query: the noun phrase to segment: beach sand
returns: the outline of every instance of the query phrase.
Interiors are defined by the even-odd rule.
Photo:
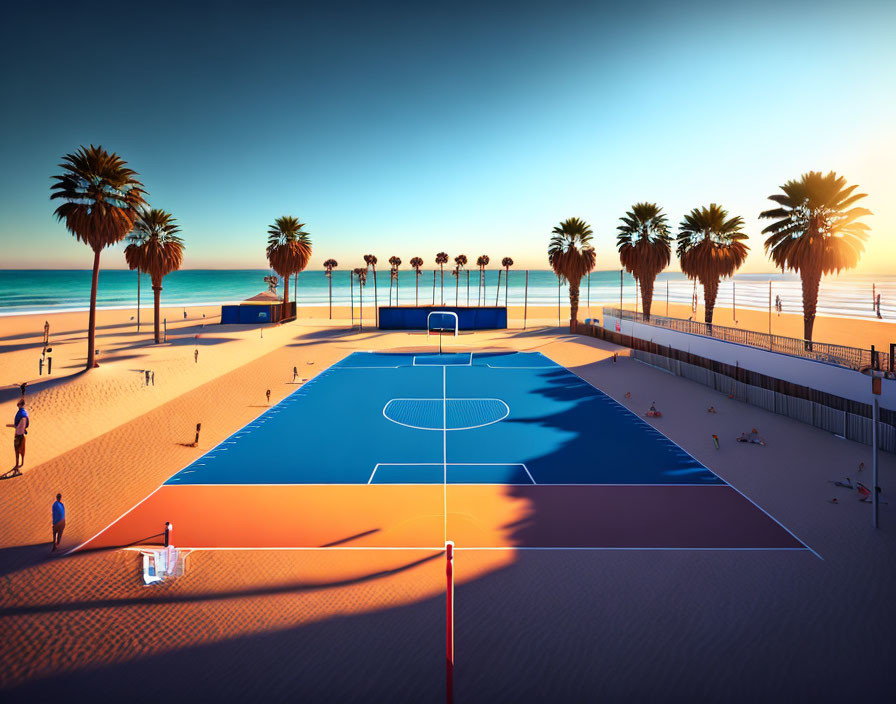
[[[185,577],[155,589],[141,586],[137,553],[119,550],[50,557],[50,504],[60,490],[69,512],[63,548],[72,548],[101,530],[184,466],[265,410],[267,388],[274,404],[293,390],[292,367],[307,379],[354,350],[432,346],[434,341],[420,334],[348,331],[346,308],[331,322],[323,309],[301,309],[299,322],[264,328],[208,325],[219,309],[169,309],[169,343],[151,346],[149,330],[136,334],[127,311],[99,312],[100,368],[83,375],[85,313],[2,317],[0,410],[11,422],[20,381],[28,380],[32,427],[24,476],[0,484],[0,690],[5,701],[35,701],[64,696],[68,701],[165,700],[442,701],[444,697],[444,559],[433,551],[229,551],[193,553]],[[551,309],[534,309],[526,331],[512,309],[510,330],[469,334],[449,343],[474,348],[537,349],[640,413],[653,399],[664,412],[658,428],[782,522],[824,559],[807,552],[459,551],[456,629],[458,701],[632,700],[843,701],[859,692],[866,701],[887,701],[894,688],[896,570],[893,508],[882,507],[882,530],[870,529],[870,507],[828,483],[870,463],[870,448],[724,397],[706,388],[613,354],[626,350],[558,328]],[[867,321],[818,320],[816,339],[882,345],[893,326]],[[51,381],[36,376],[44,319],[50,320],[54,365]],[[727,439],[755,425],[770,443],[764,448],[725,442],[715,451],[710,433]],[[883,455],[881,472],[885,491],[896,477],[896,457]],[[737,311],[741,326],[768,324],[762,313]],[[0,446],[12,467],[11,428],[0,428]],[[800,318],[781,316],[774,332],[801,325]],[[189,448],[197,421],[203,423],[199,446]],[[538,502],[526,508],[526,518],[538,522]],[[156,385],[145,386],[144,369],[156,371]],[[705,408],[712,403],[720,412],[708,422]],[[315,439],[296,434],[297,448]]]

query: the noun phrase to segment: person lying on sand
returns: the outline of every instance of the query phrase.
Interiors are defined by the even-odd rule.
[[[627,391],[624,396],[626,399],[630,399],[631,397],[631,393]]]
[[[707,412],[712,414],[716,414],[716,410],[715,410],[714,406],[710,406],[707,410]]]
[[[652,401],[650,408],[646,414],[649,417],[660,417],[663,415],[656,409],[655,402],[656,401]]]
[[[738,437],[737,436],[736,441],[741,442],[756,444],[763,446],[765,446],[765,442],[758,433],[757,429],[753,428],[749,434],[743,433]]]

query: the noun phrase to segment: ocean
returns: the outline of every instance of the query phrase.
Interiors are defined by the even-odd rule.
[[[0,270],[0,315],[86,310],[89,304],[90,270]],[[507,289],[502,269],[500,294],[497,290],[499,272],[495,268],[487,270],[480,290],[478,269],[462,272],[457,286],[450,269],[444,271],[444,300],[441,296],[441,280],[438,270],[422,270],[416,294],[414,270],[402,269],[398,278],[397,300],[400,305],[413,305],[417,295],[421,304],[436,302],[493,305],[498,304],[524,305],[526,271],[512,268]],[[163,280],[162,305],[173,306],[238,302],[267,289],[263,278],[271,273],[267,270],[196,270],[175,271]],[[856,318],[877,318],[872,303],[872,290],[881,294],[881,313],[885,320],[896,321],[896,275],[867,276],[847,274],[822,279],[818,308],[818,314]],[[767,310],[770,281],[773,297],[781,296],[784,313],[802,313],[800,280],[796,274],[741,274],[722,282],[716,306],[730,307],[734,296],[738,307]],[[125,309],[136,307],[137,273],[125,270],[102,270],[99,277],[98,308]],[[617,270],[592,272],[589,283],[583,279],[580,295],[580,318],[588,317],[589,302],[619,302],[621,277]],[[653,313],[663,315],[667,293],[669,302],[691,304],[695,285],[680,273],[663,273],[656,279]],[[307,270],[298,276],[298,306],[326,306],[328,302],[328,281],[323,270]],[[530,270],[527,301],[530,306],[555,306],[558,300],[557,277],[549,270]],[[349,271],[336,269],[332,276],[333,305],[350,305]],[[377,273],[377,293],[380,305],[390,304],[389,272],[380,269]],[[622,280],[622,299],[627,305],[635,302],[635,281],[627,273]],[[152,290],[147,275],[141,281],[141,307],[152,307]],[[372,303],[374,283],[371,271],[363,293],[365,303]],[[562,284],[559,295],[564,304],[568,304],[568,288]],[[702,305],[702,286],[695,289]],[[396,288],[392,286],[392,303],[396,303]],[[357,282],[354,293],[357,305]],[[294,294],[291,280],[290,297]]]

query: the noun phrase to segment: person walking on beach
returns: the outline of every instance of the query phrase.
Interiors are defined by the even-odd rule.
[[[44,331],[44,347],[48,346],[49,340],[49,322],[45,320]]]
[[[194,363],[198,363],[198,358],[199,352],[197,347],[194,351]]]
[[[268,389],[266,391],[266,396],[268,405],[270,405],[270,399],[271,391],[272,390]]]
[[[52,527],[53,541],[52,552],[55,552],[60,544],[66,521],[65,518],[65,509],[64,505],[61,501],[62,497],[61,493],[57,493],[56,500],[52,506]]]
[[[15,428],[14,436],[15,470],[24,467],[26,438],[27,430],[30,424],[30,419],[25,407],[25,400],[23,398],[18,401],[18,410],[15,416],[13,424],[7,424],[7,427],[11,427]],[[16,476],[20,474],[18,470],[11,476]]]
[[[298,376],[297,367],[298,366],[294,366],[293,371],[293,382],[294,384]]]
[[[875,306],[878,320],[882,318],[881,311],[881,295],[878,293],[875,300]]]

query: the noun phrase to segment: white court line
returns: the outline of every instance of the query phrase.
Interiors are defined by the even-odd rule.
[[[597,391],[633,417],[655,432],[663,437],[684,453],[691,457],[694,457],[678,444],[655,427],[608,394],[607,394],[587,380],[564,367],[567,372]],[[726,485],[730,487],[767,516],[818,558],[824,560],[822,556],[801,539],[792,531],[749,497],[717,474],[701,462],[700,464]]]
[[[550,547],[544,546],[455,546],[454,550],[481,551],[653,551],[713,551],[717,552],[738,551],[748,551],[813,552],[809,547],[788,548],[784,547],[617,547],[583,546],[576,547],[564,546]],[[306,551],[310,552],[327,551],[426,551],[445,552],[445,546],[408,546],[404,547],[384,546],[342,546],[320,547],[285,546],[229,547],[224,546],[206,547],[188,547],[184,546],[179,549],[194,551]],[[126,547],[122,550],[139,552],[147,548]]]
[[[473,352],[466,353],[458,352],[454,352],[452,353],[442,353],[437,356],[447,356],[448,354],[455,355],[469,355],[468,363],[464,364],[460,363],[438,364],[427,364],[425,363],[417,364],[418,355],[422,360],[427,358],[425,354],[417,355],[413,355],[412,366],[416,367],[418,366],[423,367],[467,366],[472,366]],[[434,357],[437,353],[432,353]]]
[[[493,463],[467,462],[469,463],[445,463],[446,468],[458,466],[487,467],[491,466],[508,467],[522,467],[531,480],[531,484],[514,484],[502,482],[452,482],[452,486],[529,486],[537,484],[525,464],[517,462]],[[376,464],[366,484],[371,485],[376,472],[381,466],[394,467],[408,466],[413,467],[436,467],[443,466],[443,463],[430,462],[398,463],[383,462]],[[348,486],[357,484],[260,484],[247,484],[239,486]],[[390,483],[382,485],[397,486],[426,486],[431,483],[408,482],[404,483]],[[577,484],[555,484],[546,486],[612,486],[610,485]],[[649,485],[617,485],[621,486],[651,486]],[[203,486],[229,486],[229,485],[205,485]],[[728,486],[722,484],[712,486]],[[200,486],[198,483],[191,486]],[[669,486],[667,485],[654,485],[658,486]]]
[[[508,417],[510,413],[509,405],[501,399],[495,398],[451,398],[445,399],[417,398],[393,398],[388,401],[384,407],[382,413],[385,418],[389,421],[407,428],[423,430],[440,431],[457,431],[470,430],[487,426],[501,421]],[[505,409],[505,414],[501,417],[482,424],[471,426],[463,426],[455,428],[449,428],[427,427],[411,425],[394,419],[387,414],[387,409],[393,402],[400,401],[404,401],[439,402],[444,404],[447,400],[456,401],[495,401],[503,405]],[[443,417],[443,426],[446,426],[446,421]],[[446,412],[443,407],[443,416]]]

